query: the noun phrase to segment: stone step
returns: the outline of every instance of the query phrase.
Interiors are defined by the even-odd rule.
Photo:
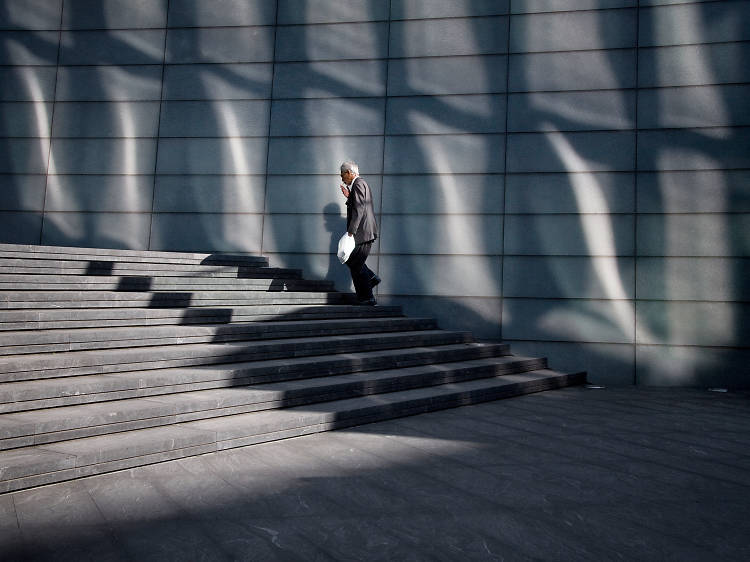
[[[179,393],[160,397],[139,398],[119,401],[53,408],[0,416],[0,450],[57,442],[66,440],[120,432],[263,410],[289,407],[438,385],[542,369],[547,367],[546,360],[511,356],[377,371],[373,371],[247,386]]]
[[[119,263],[96,266],[95,262],[56,261],[34,260],[25,265],[19,260],[5,259],[0,262],[0,279],[13,275],[87,275],[96,276],[129,275],[143,274],[154,278],[167,277],[194,277],[205,278],[226,277],[235,279],[242,278],[301,278],[301,270],[297,269],[268,267],[262,266],[236,266],[226,265],[222,266],[166,264],[153,263],[137,264]]]
[[[432,411],[566,386],[583,382],[582,374],[564,374],[546,370],[529,372],[340,400],[287,408],[239,414],[210,419],[52,443],[0,452],[0,493],[119,470],[237,447]]]
[[[239,306],[281,304],[353,304],[357,301],[355,295],[335,292],[317,291],[313,292],[305,291],[175,291],[136,292],[98,291],[82,291],[0,291],[0,309],[10,310],[15,309],[80,308],[119,308],[126,307],[149,308],[185,308],[197,306]]]
[[[438,330],[353,334],[318,337],[290,338],[281,340],[213,343],[209,344],[184,344],[135,348],[112,349],[8,356],[0,357],[0,382],[4,382],[152,369],[158,369],[194,365],[206,365],[288,357],[310,356],[371,350],[466,343],[471,341],[470,333]]]
[[[0,332],[0,356],[27,354],[55,353],[87,350],[160,346],[173,344],[216,343],[235,341],[250,341],[363,333],[437,329],[436,320],[429,318],[396,317],[392,318],[338,319],[240,323],[215,326],[163,326],[58,330]]]
[[[402,368],[457,361],[469,361],[510,355],[510,348],[507,344],[489,343],[460,343],[426,347],[417,347],[368,351],[355,351],[344,354],[292,357],[205,366],[199,366],[45,379],[0,383],[0,414],[78,404],[83,404],[194,391],[297,380],[328,375],[342,375],[367,371]]]
[[[333,291],[334,282],[321,280],[279,279],[266,278],[256,279],[182,277],[178,278],[156,278],[149,276],[124,276],[120,277],[88,276],[57,276],[19,275],[0,276],[0,292],[37,291],[79,291],[83,290],[129,292],[172,291],[250,291]]]
[[[51,259],[56,260],[96,261],[115,262],[148,263],[153,262],[179,264],[199,264],[214,265],[221,264],[268,265],[268,259],[261,256],[246,254],[181,252],[142,250],[110,249],[54,246],[17,245],[13,244],[0,244],[0,258],[19,258],[41,260]]]
[[[276,305],[272,304],[215,308],[207,307],[193,307],[185,309],[155,308],[45,309],[26,309],[0,310],[0,332],[5,331],[124,326],[212,324],[224,324],[243,322],[337,318],[357,318],[403,316],[400,306],[322,305],[318,306],[300,305]]]

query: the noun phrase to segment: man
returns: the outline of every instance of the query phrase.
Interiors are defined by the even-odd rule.
[[[347,232],[348,236],[354,237],[355,247],[346,263],[350,270],[353,282],[359,303],[363,305],[373,305],[377,304],[372,292],[373,288],[382,280],[364,264],[370,252],[372,244],[377,237],[378,231],[372,200],[372,194],[368,185],[358,174],[358,165],[352,161],[346,161],[341,165],[340,174],[343,183],[340,187],[343,194],[346,198],[347,214]]]

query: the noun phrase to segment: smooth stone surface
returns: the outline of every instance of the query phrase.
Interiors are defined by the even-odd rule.
[[[750,552],[747,484],[736,480],[727,469],[747,467],[748,421],[747,394],[628,388],[597,390],[574,388],[378,423],[352,430],[332,432],[213,454],[0,496],[2,552],[47,560],[53,552],[97,552],[110,560],[113,541],[123,559],[178,560],[202,554],[209,560],[244,558],[270,560],[411,559],[604,560],[616,552],[629,559],[660,560],[668,552],[682,560],[746,560]],[[648,428],[650,437],[645,441],[641,429]],[[107,539],[97,529],[109,529]]]

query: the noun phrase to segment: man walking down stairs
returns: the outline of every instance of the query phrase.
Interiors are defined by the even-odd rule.
[[[545,359],[512,356],[507,344],[474,342],[469,333],[439,329],[432,318],[406,318],[397,306],[361,307],[349,295],[336,292],[330,282],[304,280],[298,270],[271,267],[263,257],[13,245],[0,243],[0,493],[236,447],[582,383],[586,374],[565,374],[548,370]]]

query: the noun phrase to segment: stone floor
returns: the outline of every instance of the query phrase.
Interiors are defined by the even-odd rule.
[[[577,387],[294,439],[178,461],[0,496],[0,560],[266,560],[597,560],[648,560],[711,561],[750,560],[750,394],[628,388],[599,390]]]

